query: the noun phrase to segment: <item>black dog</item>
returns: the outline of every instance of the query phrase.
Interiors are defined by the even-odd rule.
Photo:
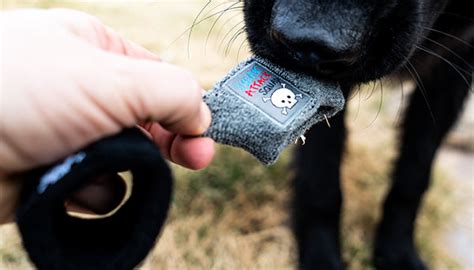
[[[374,253],[374,264],[379,269],[426,269],[416,252],[413,241],[414,222],[424,193],[429,185],[431,166],[437,150],[462,109],[463,103],[470,91],[473,78],[474,50],[474,4],[467,0],[243,0],[247,34],[253,52],[290,68],[307,72],[323,79],[339,82],[347,97],[356,85],[378,79],[388,75],[401,72],[411,75],[418,87],[412,96],[405,116],[400,153],[393,175],[393,185],[385,202],[383,218],[378,228]],[[296,158],[297,173],[294,182],[294,230],[299,250],[299,266],[305,269],[343,269],[339,240],[339,221],[342,198],[340,186],[340,165],[346,133],[343,112],[331,120],[332,129],[320,124],[311,130],[305,147],[300,149]]]

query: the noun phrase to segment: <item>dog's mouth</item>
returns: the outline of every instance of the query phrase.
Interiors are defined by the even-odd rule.
[[[327,79],[337,79],[342,77],[352,69],[358,59],[355,55],[349,53],[345,54],[335,55],[324,47],[321,47],[315,50],[313,44],[306,44],[303,42],[291,43],[280,34],[274,30],[270,30],[268,35],[269,37],[270,51],[271,53],[266,57],[284,67],[298,71],[307,73]]]
[[[301,136],[313,125],[328,119],[343,109],[345,101],[344,96],[338,84],[322,81],[301,73],[293,72],[266,59],[256,56],[238,65],[203,98],[213,113],[213,122],[205,135],[209,136],[219,142],[240,147],[250,152],[266,165],[275,162],[282,150]]]
[[[284,42],[274,42],[273,39],[269,39],[264,42],[266,44],[252,44],[252,40],[247,40],[254,49],[252,51],[255,56],[267,59],[280,66],[291,71],[305,74],[316,78],[320,80],[336,83],[342,83],[351,81],[354,75],[354,71],[359,69],[359,64],[360,56],[343,55],[335,56],[329,59],[323,58],[312,50],[301,44],[298,44],[291,46]],[[260,49],[261,46],[265,46],[265,49]]]

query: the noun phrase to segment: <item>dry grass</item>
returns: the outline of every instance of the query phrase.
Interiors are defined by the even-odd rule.
[[[143,265],[142,269],[292,269],[295,261],[294,243],[288,225],[288,207],[291,173],[288,169],[291,149],[287,151],[275,166],[265,168],[243,151],[220,146],[216,160],[210,168],[197,173],[175,167],[176,187],[173,205],[168,223],[159,242]],[[399,102],[396,94],[386,94],[384,105],[376,121],[372,123],[378,109],[379,101],[376,93],[368,100],[364,100],[368,92],[363,92],[360,107],[357,97],[352,101],[349,122],[351,136],[343,170],[343,186],[345,194],[343,225],[343,253],[349,269],[371,269],[370,254],[373,229],[379,216],[380,205],[389,183],[390,162],[395,156],[395,135],[393,125]],[[211,21],[205,22],[196,28],[191,41],[191,56],[188,60],[186,38],[173,42],[191,23],[204,1],[190,1],[106,2],[66,2],[50,0],[29,2],[4,0],[4,8],[32,6],[39,7],[63,6],[84,10],[97,16],[129,38],[164,56],[167,60],[187,67],[197,74],[204,86],[209,87],[237,62],[236,55],[240,42],[236,42],[228,57],[223,56],[222,48],[218,52],[220,40],[226,31],[220,26],[213,32],[221,35],[212,35],[207,50],[203,47]],[[446,254],[438,240],[441,224],[449,218],[456,200],[450,195],[453,188],[442,173],[436,172],[432,189],[425,202],[419,222],[417,242],[426,261],[435,269],[457,269],[456,265]],[[25,269],[30,268],[14,226],[4,226],[0,231],[0,269]]]

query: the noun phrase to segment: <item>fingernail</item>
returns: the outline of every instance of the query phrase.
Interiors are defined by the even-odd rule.
[[[206,103],[202,102],[201,105],[201,133],[204,133],[210,126],[212,119],[210,110]]]

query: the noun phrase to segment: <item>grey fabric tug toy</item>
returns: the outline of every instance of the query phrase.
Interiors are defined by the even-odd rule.
[[[204,95],[204,100],[211,109],[213,119],[211,126],[205,135],[212,138],[218,142],[245,149],[266,165],[273,164],[278,158],[280,154],[289,144],[293,143],[313,125],[334,115],[342,109],[345,102],[342,92],[338,85],[322,82],[304,74],[291,72],[265,59],[255,56],[237,66],[222,80],[215,85],[213,89]]]

